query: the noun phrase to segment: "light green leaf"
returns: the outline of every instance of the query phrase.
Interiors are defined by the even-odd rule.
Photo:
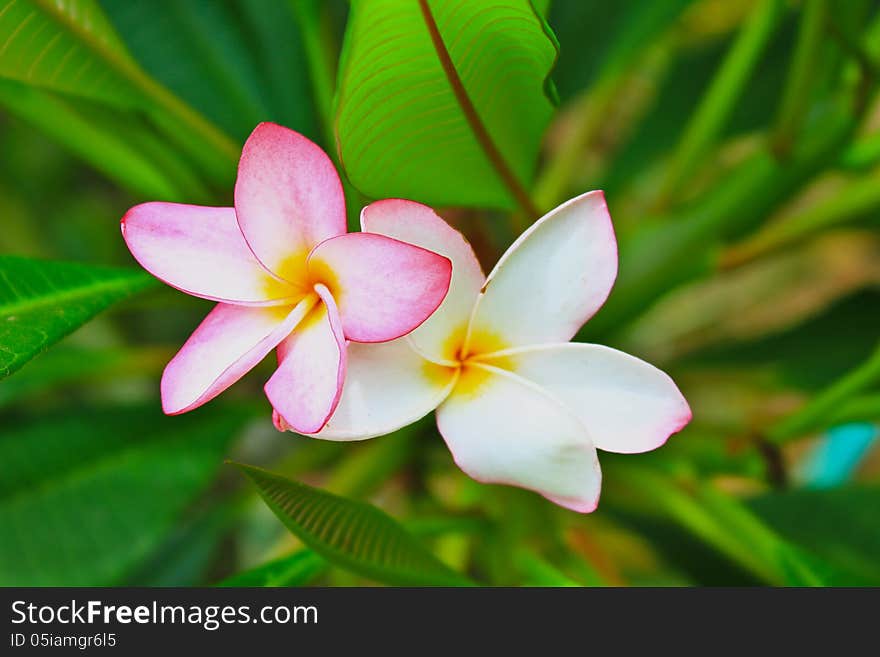
[[[327,562],[320,556],[310,549],[302,549],[290,555],[276,559],[249,570],[235,574],[218,583],[218,586],[231,587],[266,587],[303,586],[309,583],[327,567]]]
[[[535,214],[527,191],[532,181],[541,138],[553,112],[552,91],[547,78],[558,54],[552,32],[528,0],[488,0],[465,3],[447,0],[424,0],[402,3],[391,0],[353,0],[340,65],[341,72],[336,101],[336,127],[340,159],[354,186],[370,197],[411,197],[430,204],[521,208]]]
[[[138,87],[131,80],[132,73],[137,68],[97,4],[92,0],[3,0],[0,10],[0,75],[36,86],[48,88],[123,106],[135,106],[141,97]]]
[[[0,378],[7,376],[55,342],[68,334],[112,304],[153,284],[156,280],[141,271],[81,264],[34,260],[15,256],[0,256]]]
[[[0,524],[3,528],[3,539],[0,543],[0,584],[7,586],[57,586],[110,585],[124,582],[128,572],[160,545],[186,503],[209,483],[232,437],[247,416],[239,411],[213,409],[181,417],[165,418],[154,404],[147,409],[98,408],[75,411],[8,428],[0,434]]]
[[[289,530],[313,550],[333,564],[378,581],[396,585],[433,585],[448,586],[469,584],[468,580],[443,564],[392,518],[372,505],[340,497],[252,466],[236,464],[254,483],[264,501]]]
[[[83,159],[109,178],[134,193],[145,198],[178,202],[208,200],[208,192],[179,154],[162,141],[140,116],[82,99],[67,98],[12,80],[0,79],[0,106],[37,128]]]

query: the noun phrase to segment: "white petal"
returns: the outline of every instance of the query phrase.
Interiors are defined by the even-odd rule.
[[[609,294],[617,273],[617,246],[612,224],[602,191],[594,191],[573,199],[551,211],[528,229],[501,258],[488,278],[474,314],[471,331],[478,343],[491,336],[492,340],[508,347],[532,344],[568,341],[578,330],[602,305]]]
[[[457,353],[475,302],[485,279],[479,263],[470,245],[461,234],[450,226],[429,207],[415,202],[398,199],[387,199],[375,202],[364,208],[361,215],[362,227],[364,231],[382,234],[429,250],[449,258],[453,265],[452,279],[446,298],[433,315],[408,336],[419,351],[432,359],[443,361],[457,360]]]
[[[364,439],[387,434],[412,423],[434,410],[447,396],[456,377],[455,371],[427,361],[415,352],[405,338],[386,343],[376,344],[348,343],[348,367],[340,402],[326,427],[314,437],[339,441]]]
[[[268,398],[273,407],[273,421],[277,427],[285,425],[300,433],[314,433],[324,427],[339,401],[346,368],[345,341],[334,299],[325,286],[317,284],[315,290],[322,300],[278,347],[279,366],[264,388]]]
[[[459,467],[471,477],[485,483],[502,483],[534,490],[557,504],[579,512],[590,512],[597,506],[601,485],[601,473],[595,449],[583,425],[566,407],[530,383],[512,374],[497,370],[490,371],[470,366],[462,374],[451,395],[437,410],[438,427]]]
[[[676,385],[668,375],[654,366],[628,354],[600,345],[573,343],[520,348],[498,359],[490,359],[485,362],[504,364],[516,373],[540,386],[569,407],[587,429],[597,448],[619,453],[637,453],[652,450],[664,444],[669,437],[683,428],[691,419],[690,408]]]

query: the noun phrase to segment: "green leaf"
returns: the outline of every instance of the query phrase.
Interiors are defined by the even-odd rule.
[[[317,141],[319,136],[319,119],[316,115],[320,105],[314,100],[308,72],[309,66],[304,35],[299,30],[297,21],[288,3],[277,0],[239,0],[244,24],[250,36],[248,40],[249,47],[254,51],[261,88],[267,96],[266,101],[270,110],[268,118],[294,129]],[[324,35],[319,32],[316,36],[326,42]],[[298,4],[302,4],[303,0],[294,0]],[[325,119],[330,120],[329,111]]]
[[[3,0],[0,14],[0,76],[49,90],[78,96],[127,109],[146,110],[163,130],[189,152],[216,181],[224,181],[231,176],[238,153],[237,146],[200,115],[145,73],[131,57],[95,0]]]
[[[527,0],[488,0],[478,3],[432,0],[404,3],[386,0],[353,0],[344,42],[336,104],[336,127],[340,158],[353,185],[368,196],[415,198],[430,204],[521,208],[535,215],[527,190],[532,181],[541,138],[553,113],[552,90],[547,77],[558,53],[551,30]]]
[[[857,367],[848,372],[828,387],[795,413],[784,418],[773,425],[767,431],[767,436],[776,443],[786,442],[823,427],[830,416],[846,402],[880,382],[880,344],[878,344],[870,356]]]
[[[648,223],[630,238],[621,237],[620,273],[614,291],[605,307],[578,333],[578,339],[592,341],[627,324],[657,301],[660,296],[686,281],[706,272],[721,240],[732,239],[756,225],[833,161],[852,135],[855,120],[846,109],[832,108],[820,123],[816,120],[808,137],[801,140],[791,161],[781,164],[769,152],[759,151],[739,165],[715,186],[685,208]]]
[[[605,503],[613,510],[658,517],[684,530],[749,573],[772,585],[816,586],[824,583],[825,569],[797,546],[787,541],[734,497],[720,492],[712,484],[696,481],[682,481],[656,470],[608,459],[603,465],[606,477]]]
[[[239,37],[237,24],[229,3],[220,3],[201,0],[189,0],[183,3],[172,0],[153,0],[149,2],[131,2],[127,0],[100,0],[101,5],[137,59],[148,72],[224,128],[229,133],[243,138],[267,112],[256,83],[256,73],[248,52]]]
[[[687,358],[686,367],[717,368],[730,371],[772,369],[783,385],[818,394],[870,359],[877,342],[876,327],[880,321],[880,293],[869,288],[837,301],[820,313],[782,331],[748,340],[741,339],[734,343],[712,347]],[[827,349],[828,344],[836,345],[834,349]]]
[[[141,93],[130,77],[136,66],[99,7],[93,0],[4,0],[0,15],[0,76],[22,81],[32,85],[83,96],[120,106],[133,107],[141,98]]]
[[[41,89],[10,80],[0,79],[0,106],[39,129],[93,166],[99,171],[125,188],[144,198],[180,202],[185,201],[208,200],[208,193],[180,155],[163,143],[143,118],[131,112],[122,111],[82,99],[64,98]]]
[[[780,0],[761,0],[755,7],[743,26],[697,108],[690,119],[679,144],[671,158],[660,194],[664,199],[675,192],[695,171],[723,129],[737,105],[742,102],[743,92],[754,70],[758,66],[767,45],[771,41],[784,14],[784,3]]]
[[[110,305],[155,283],[155,279],[140,271],[78,264],[35,260],[13,256],[0,256],[0,378],[7,376],[55,342],[73,331]]]
[[[230,576],[216,585],[227,587],[267,587],[302,586],[309,583],[327,567],[326,561],[320,556],[310,549],[302,549],[290,555],[273,560],[255,568]]]
[[[442,563],[391,517],[372,505],[340,497],[249,465],[236,464],[254,483],[264,501],[289,530],[309,547],[333,564],[375,580],[395,585],[431,585],[448,586],[469,584],[468,580]]]
[[[558,85],[563,102],[573,100],[566,113],[573,118],[565,139],[560,141],[557,151],[550,154],[535,186],[534,198],[541,209],[550,209],[566,198],[575,182],[585,181],[584,154],[606,133],[609,114],[615,113],[634,78],[660,77],[663,66],[657,65],[668,56],[659,54],[673,50],[671,35],[673,24],[694,0],[656,0],[646,3],[635,0],[623,0],[613,3],[556,3],[552,5],[550,21],[555,28],[561,44],[560,59],[553,76]],[[609,157],[609,145],[603,142],[602,151]]]
[[[6,429],[0,435],[0,524],[3,528],[3,539],[0,543],[0,584],[7,586],[58,586],[109,585],[124,582],[128,572],[160,545],[185,505],[210,482],[231,439],[247,416],[239,411],[217,409],[166,419],[154,404],[145,409],[94,408],[63,413]]]
[[[286,4],[277,0],[230,0],[226,2],[207,0],[132,2],[128,0],[100,0],[100,4],[138,62],[148,73],[237,139],[244,140],[259,121],[272,120],[309,134],[315,133],[304,57],[293,16]]]
[[[619,0],[612,3],[584,2],[555,2],[550,4],[549,18],[560,43],[560,58],[553,75],[563,101],[600,82],[600,77],[617,77],[632,64],[640,52],[653,45],[659,36],[666,32],[694,0],[654,0],[648,4],[641,0]]]
[[[768,223],[745,240],[730,247],[725,255],[725,262],[730,265],[736,265],[791,246],[823,232],[865,219],[876,219],[880,205],[880,167],[865,175],[848,180],[841,188],[827,198],[816,202],[789,217]]]
[[[877,521],[877,510],[880,506],[880,486],[854,485],[830,490],[795,490],[763,495],[748,502],[750,508],[778,533],[831,566],[831,570],[827,575],[830,584],[839,586],[880,585],[880,564],[876,561],[880,550],[880,525]]]

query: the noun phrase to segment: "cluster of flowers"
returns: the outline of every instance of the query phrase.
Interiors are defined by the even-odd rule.
[[[123,237],[142,267],[178,290],[219,302],[164,370],[161,385],[163,410],[171,415],[185,412],[212,400],[275,349],[279,365],[265,386],[276,428],[329,440],[354,441],[390,433],[436,410],[438,428],[459,467],[476,480],[531,488],[559,505],[585,513],[596,508],[602,483],[596,448],[626,454],[656,449],[691,420],[690,408],[671,378],[652,365],[608,347],[568,342],[606,300],[617,274],[617,244],[603,193],[590,191],[561,205],[529,227],[485,276],[468,242],[428,207],[409,200],[391,199],[374,202],[361,211],[362,232],[348,233],[341,181],[326,153],[303,136],[277,125],[263,122],[246,141],[240,161],[232,209],[156,202],[134,206],[122,220]]]

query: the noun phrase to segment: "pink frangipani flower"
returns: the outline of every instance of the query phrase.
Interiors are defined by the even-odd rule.
[[[330,160],[319,147],[295,131],[270,123],[261,123],[244,144],[235,187],[235,208],[207,207],[157,202],[134,206],[122,219],[122,234],[132,254],[147,271],[185,293],[219,302],[164,370],[161,385],[163,410],[174,415],[200,406],[224,391],[277,347],[279,366],[264,388],[276,413],[295,430],[310,434],[323,428],[339,402],[346,369],[346,341],[381,342],[401,337],[421,324],[443,301],[451,281],[451,263],[446,257],[378,233],[346,233],[346,215],[341,182]]]
[[[460,469],[478,481],[515,485],[533,490],[562,506],[582,513],[596,509],[602,484],[596,448],[628,454],[656,449],[691,420],[690,407],[670,377],[646,362],[606,346],[569,342],[576,332],[605,303],[617,274],[616,239],[602,192],[590,192],[564,203],[531,226],[502,257],[490,275],[485,278],[468,242],[426,206],[405,200],[380,200],[362,210],[362,230],[393,237],[448,256],[454,264],[450,292],[436,313],[407,337],[381,345],[349,344],[349,366],[339,406],[318,438],[343,441],[363,439],[395,431],[436,409],[438,427]]]

